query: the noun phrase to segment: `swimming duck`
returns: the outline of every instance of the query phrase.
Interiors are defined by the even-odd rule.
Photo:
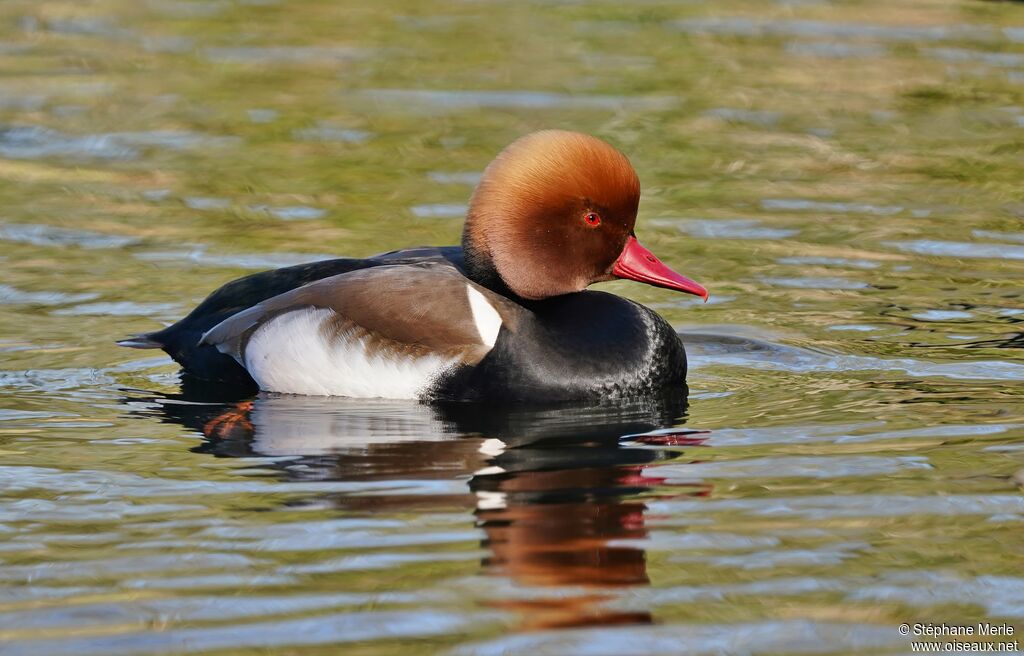
[[[395,251],[363,259],[341,258],[262,272],[230,282],[213,292],[185,318],[162,330],[121,341],[125,347],[164,349],[192,377],[227,383],[255,383],[263,391],[310,395],[451,400],[562,401],[638,395],[685,384],[686,356],[678,335],[662,317],[640,304],[605,292],[584,291],[592,283],[624,278],[707,298],[708,292],[697,283],[673,271],[639,243],[634,233],[640,192],[639,179],[627,158],[608,143],[589,135],[549,129],[528,135],[507,146],[487,168],[471,198],[460,247],[418,248]]]

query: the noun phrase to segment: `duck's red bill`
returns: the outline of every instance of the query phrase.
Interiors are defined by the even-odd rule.
[[[692,280],[677,273],[665,265],[652,253],[648,249],[644,248],[634,236],[629,236],[625,248],[613,267],[612,272],[617,277],[696,295],[707,301],[709,293],[704,287]]]

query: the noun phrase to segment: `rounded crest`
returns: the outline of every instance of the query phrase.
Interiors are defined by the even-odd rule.
[[[527,135],[507,146],[488,167],[471,199],[462,241],[471,276],[483,280],[497,276],[515,294],[526,299],[538,299],[579,291],[594,282],[611,279],[611,269],[634,228],[640,193],[639,180],[627,158],[612,146],[592,136],[568,131],[548,130]]]

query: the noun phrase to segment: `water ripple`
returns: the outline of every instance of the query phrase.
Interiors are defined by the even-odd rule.
[[[998,39],[999,33],[990,26],[965,24],[925,26],[913,25],[889,25],[865,23],[835,22],[812,20],[780,19],[770,20],[740,17],[711,17],[671,21],[667,24],[670,28],[689,33],[703,33],[746,36],[776,36],[830,38],[871,38],[884,41],[904,42],[911,41],[939,41],[957,39],[969,39],[983,41],[993,41]]]
[[[907,241],[886,242],[885,245],[893,247],[903,251],[928,255],[965,258],[983,258],[1017,260],[1024,260],[1024,246],[967,242],[958,242],[934,240],[913,240]]]
[[[657,501],[652,504],[652,511],[674,515],[695,513],[699,514],[726,511],[735,511],[755,516],[792,517],[821,521],[844,518],[888,518],[929,515],[950,516],[985,515],[1024,512],[1024,497],[1013,495],[946,495],[926,496],[850,494],[839,496],[776,497],[761,499],[722,499],[703,501]]]
[[[75,246],[88,249],[121,248],[136,243],[137,239],[132,237],[38,224],[0,224],[0,240],[42,246],[54,247]]]
[[[762,239],[766,240],[783,239],[796,235],[800,231],[793,229],[764,227],[761,221],[750,219],[652,219],[646,224],[659,227],[672,227],[696,237],[706,239]]]
[[[533,109],[568,108],[585,109],[630,109],[654,111],[671,109],[677,105],[677,99],[670,96],[623,96],[574,94],[538,91],[475,91],[408,89],[367,89],[360,92],[366,97],[376,103],[400,106],[404,108],[416,106],[449,110],[500,108]]]
[[[4,651],[13,656],[47,654],[54,656],[112,656],[143,653],[182,653],[245,648],[264,649],[275,647],[327,644],[341,644],[374,640],[423,637],[447,634],[493,621],[493,614],[421,610],[417,611],[385,611],[345,613],[315,616],[310,618],[261,622],[258,631],[248,632],[235,625],[198,628],[181,628],[155,632],[124,633],[115,635],[81,637],[65,640],[51,639],[10,641]]]
[[[648,627],[641,632],[628,627],[554,631],[517,635],[459,647],[453,653],[459,656],[490,656],[575,654],[581,656],[619,656],[623,654],[661,656],[674,653],[707,654],[843,653],[898,647],[903,642],[891,626],[854,623],[835,623],[791,620],[725,624],[695,624]]]

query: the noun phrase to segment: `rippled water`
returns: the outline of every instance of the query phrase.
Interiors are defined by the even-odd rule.
[[[388,6],[296,0],[99,0],[95,2],[7,0],[0,14],[0,654],[274,653],[445,654],[907,653],[900,622],[1009,622],[1024,631],[1021,531],[1024,514],[1024,296],[1024,7],[1008,2],[723,2],[561,3],[402,2]],[[573,128],[605,137],[630,154],[645,184],[638,233],[665,261],[710,287],[711,303],[621,282],[606,287],[654,306],[682,330],[691,360],[690,395],[592,407],[496,408],[275,397],[245,398],[181,381],[167,357],[115,348],[113,340],[175,320],[215,286],[247,272],[342,254],[365,255],[410,245],[456,243],[467,197],[489,158],[514,137],[542,127]]]

